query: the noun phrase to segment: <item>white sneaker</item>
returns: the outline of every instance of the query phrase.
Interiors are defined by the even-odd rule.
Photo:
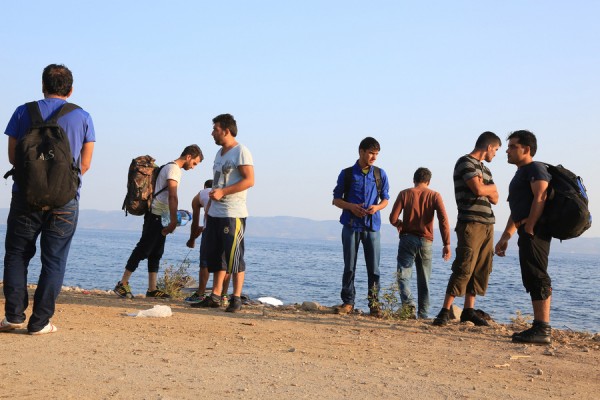
[[[5,318],[0,322],[0,332],[9,331],[11,330],[24,328],[27,324],[25,322],[21,323],[12,323],[8,321],[5,316]]]
[[[29,331],[28,333],[31,335],[40,335],[45,334],[57,332],[58,328],[50,322],[46,325],[46,326],[39,331],[33,332]]]

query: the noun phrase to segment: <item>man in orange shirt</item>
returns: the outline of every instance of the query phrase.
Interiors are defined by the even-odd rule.
[[[443,244],[442,256],[445,261],[451,258],[449,222],[441,195],[428,188],[432,174],[428,168],[418,168],[413,177],[414,187],[401,191],[394,204],[390,217],[390,223],[398,229],[400,237],[397,260],[397,276],[403,309],[411,313],[411,318],[415,316],[415,304],[410,288],[410,281],[412,274],[412,266],[415,262],[417,274],[418,302],[418,318],[423,319],[428,317],[429,301],[429,283],[432,267],[432,250],[434,214],[437,213]],[[403,211],[403,220],[398,218]]]

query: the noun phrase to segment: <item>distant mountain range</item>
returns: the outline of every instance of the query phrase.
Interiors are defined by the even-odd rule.
[[[341,227],[338,221],[331,220],[325,221],[319,221],[303,218],[282,216],[270,217],[252,217],[247,218],[247,237],[274,238],[281,239],[341,241]],[[90,229],[123,230],[141,230],[143,218],[130,215],[126,217],[122,211],[81,210],[77,228]],[[600,238],[589,238],[583,237],[562,242],[554,239],[551,252],[564,253],[600,254]],[[390,224],[383,224],[381,237],[382,243],[397,243],[398,237],[396,230]],[[8,209],[0,209],[0,225],[5,225]],[[441,246],[440,234],[436,229],[434,244]],[[453,249],[456,243],[454,232],[452,232]],[[516,238],[513,238],[511,245],[516,247]],[[500,237],[501,232],[495,232],[496,238]]]

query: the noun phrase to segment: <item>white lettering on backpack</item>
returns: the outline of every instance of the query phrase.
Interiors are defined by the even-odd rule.
[[[52,159],[54,158],[54,154],[53,150],[49,150],[47,155],[44,155],[44,153],[41,153],[38,159],[43,161]]]

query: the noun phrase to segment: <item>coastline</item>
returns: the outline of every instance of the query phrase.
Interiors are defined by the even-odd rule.
[[[219,309],[193,309],[180,302],[140,298],[124,300],[100,291],[64,287],[59,297],[53,322],[60,329],[56,333],[35,337],[20,330],[1,334],[3,368],[0,373],[0,398],[93,398],[186,399],[211,397],[257,399],[284,398],[389,398],[393,396],[423,398],[535,398],[544,397],[596,398],[599,390],[600,335],[553,329],[553,345],[535,346],[510,343],[513,326],[498,324],[485,328],[452,322],[448,327],[432,327],[430,321],[374,319],[365,315],[339,316],[326,307],[313,311],[303,311],[300,306],[274,307],[248,304],[240,313],[231,314]],[[171,306],[173,316],[165,318],[133,318],[128,313],[151,308],[158,304]]]

